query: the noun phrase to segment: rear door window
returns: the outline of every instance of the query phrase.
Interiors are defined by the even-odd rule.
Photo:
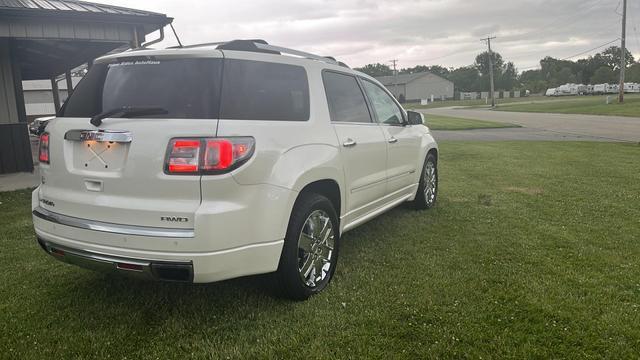
[[[323,72],[323,80],[332,122],[370,123],[372,120],[362,91],[355,77],[349,75],[328,71]]]
[[[231,59],[225,61],[224,67],[223,86],[220,118],[225,119],[295,121],[305,121],[309,119],[309,87],[306,71],[304,67],[286,64]]]
[[[79,84],[65,105],[61,116],[70,117],[91,117],[105,111],[125,107],[159,107],[167,110],[168,114],[148,116],[152,117],[175,118],[217,118],[219,113],[220,83],[222,64],[222,59],[176,59],[172,60],[132,59],[132,60],[103,64],[96,64]]]

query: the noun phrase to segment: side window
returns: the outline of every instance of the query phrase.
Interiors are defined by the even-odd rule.
[[[332,72],[325,71],[323,74],[323,80],[332,122],[346,122],[371,123],[372,121],[363,93],[355,77],[348,75]]]
[[[371,102],[378,119],[382,123],[392,125],[398,125],[403,123],[403,114],[401,110],[392,98],[382,89],[377,85],[365,79],[362,81],[366,94]]]

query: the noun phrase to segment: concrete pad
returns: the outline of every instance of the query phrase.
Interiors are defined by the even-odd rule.
[[[34,188],[40,185],[40,180],[39,171],[37,166],[33,173],[18,173],[12,174],[0,175],[0,192],[18,190],[30,188]]]

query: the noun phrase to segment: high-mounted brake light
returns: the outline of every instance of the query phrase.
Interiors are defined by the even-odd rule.
[[[50,162],[49,149],[49,142],[50,136],[48,133],[44,133],[40,135],[39,156],[39,162],[42,163],[49,164]]]
[[[193,174],[217,174],[230,171],[238,167],[252,156],[255,144],[255,140],[251,137],[233,137],[229,138],[182,138],[172,139],[169,143],[165,165],[165,172],[168,174],[182,175]]]

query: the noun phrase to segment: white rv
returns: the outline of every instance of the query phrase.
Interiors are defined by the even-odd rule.
[[[609,84],[598,84],[593,86],[593,94],[599,95],[604,94],[606,93],[609,86]]]
[[[558,96],[559,92],[557,88],[550,88],[546,90],[545,96]]]

